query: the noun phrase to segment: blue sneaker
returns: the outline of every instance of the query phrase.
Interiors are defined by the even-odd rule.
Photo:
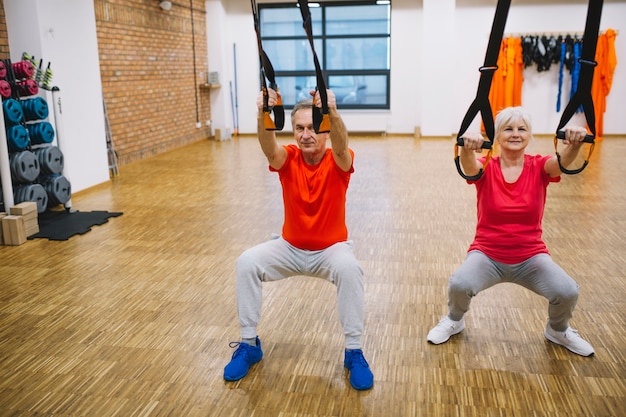
[[[260,339],[257,336],[256,341],[257,346],[252,346],[246,343],[241,342],[231,342],[228,346],[232,348],[237,347],[237,350],[233,353],[232,358],[228,365],[224,369],[224,379],[228,381],[236,381],[246,376],[249,370],[250,366],[260,361],[263,356]]]
[[[365,358],[361,349],[356,349],[352,350],[346,349],[345,354],[344,365],[350,373],[350,382],[353,388],[357,390],[367,390],[373,387],[373,375]]]

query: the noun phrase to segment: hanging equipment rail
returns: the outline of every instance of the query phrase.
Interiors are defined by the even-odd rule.
[[[580,61],[581,64],[579,78],[576,91],[570,100],[563,113],[559,123],[554,141],[554,145],[557,158],[561,171],[566,174],[576,174],[581,172],[588,164],[594,149],[596,132],[595,125],[595,114],[591,91],[595,66],[597,66],[595,56],[603,4],[603,0],[589,0]],[[561,161],[561,157],[558,151],[557,146],[559,139],[565,139],[565,133],[561,130],[571,119],[576,112],[581,106],[583,110],[587,124],[592,134],[585,137],[584,142],[591,144],[588,154],[582,166],[579,169],[569,170],[562,166]]]
[[[462,177],[467,180],[476,180],[481,177],[487,164],[491,158],[495,134],[493,115],[489,99],[489,95],[494,73],[498,68],[497,63],[511,0],[498,0],[484,62],[483,66],[479,67],[480,77],[476,97],[470,106],[461,124],[455,145],[455,162],[457,170]],[[459,152],[459,147],[464,145],[462,137],[476,116],[480,112],[486,132],[489,141],[483,142],[482,148],[489,150],[483,166],[477,174],[473,176],[466,175],[461,168]]]
[[[257,39],[260,64],[260,75],[263,94],[264,129],[268,130],[281,131],[284,126],[284,109],[280,95],[278,95],[278,102],[273,106],[269,107],[269,102],[268,85],[265,78],[269,81],[269,88],[279,92],[275,79],[275,72],[270,60],[262,47],[260,32],[260,21],[258,7],[255,0],[251,0],[251,4],[256,35]],[[271,116],[272,111],[274,114],[274,120]]]
[[[584,32],[580,31],[538,31],[534,32],[519,32],[505,33],[504,36],[506,38],[521,38],[529,36],[536,36],[559,37],[559,36],[564,37],[568,36],[575,37],[583,37]],[[614,33],[617,35],[619,34],[619,30],[613,29]],[[600,31],[599,34],[603,34],[607,32],[604,31]]]
[[[303,26],[310,44],[314,62],[316,75],[316,90],[319,91],[321,102],[321,109],[313,102],[313,125],[316,133],[329,133],[331,128],[329,114],[327,91],[323,73],[314,47],[314,43],[312,31],[312,26],[311,15],[307,0],[298,0],[299,5],[303,21]]]

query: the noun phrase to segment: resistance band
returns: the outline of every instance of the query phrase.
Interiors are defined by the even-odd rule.
[[[268,85],[265,78],[269,81],[269,88],[273,89],[278,93],[278,87],[275,80],[275,73],[272,65],[270,61],[262,47],[260,32],[260,22],[257,4],[255,0],[251,0],[255,31],[257,39],[260,63],[260,73],[263,96],[263,100],[264,126],[265,130],[282,130],[284,126],[284,108],[279,94],[277,103],[270,108],[269,103]],[[274,119],[269,115],[274,112]]]
[[[581,172],[587,166],[595,146],[595,138],[596,134],[594,105],[592,99],[591,92],[594,70],[597,65],[595,58],[600,23],[603,4],[603,0],[589,0],[588,8],[581,55],[579,59],[580,67],[580,71],[576,91],[565,108],[558,126],[554,142],[555,150],[560,169],[564,174],[576,174]],[[561,157],[557,149],[557,144],[559,139],[565,139],[565,133],[561,130],[570,120],[580,107],[582,107],[586,120],[588,126],[591,131],[592,135],[587,135],[583,141],[591,144],[588,154],[581,168],[573,170],[569,170],[561,165]]]
[[[498,0],[484,62],[484,65],[479,68],[480,76],[476,97],[470,106],[461,124],[455,146],[455,162],[457,170],[462,177],[467,180],[476,180],[482,176],[484,169],[490,160],[493,148],[495,133],[494,120],[489,97],[490,90],[494,73],[498,69],[497,62],[510,6],[511,0]],[[458,147],[464,145],[462,136],[470,125],[475,117],[480,112],[487,136],[490,141],[484,141],[482,145],[482,149],[488,149],[488,153],[484,163],[478,174],[472,176],[468,176],[464,174],[461,167]]]
[[[317,55],[315,51],[312,30],[312,25],[311,16],[307,0],[298,0],[298,2],[302,16],[304,28],[312,50],[316,74],[316,91],[319,91],[322,106],[321,109],[316,106],[314,102],[313,107],[313,125],[316,133],[325,133],[330,132],[330,124],[328,103],[326,87],[321,67]]]

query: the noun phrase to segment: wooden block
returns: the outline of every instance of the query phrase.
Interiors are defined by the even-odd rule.
[[[231,139],[232,130],[227,128],[223,129],[216,129],[215,132],[215,140],[217,141],[221,141],[229,139]]]
[[[36,217],[37,211],[37,202],[22,202],[10,208],[10,214],[13,215],[26,216],[30,214],[32,217],[33,213]]]
[[[24,218],[21,216],[12,215],[8,215],[2,218],[2,224],[4,243],[6,245],[13,245],[15,246],[20,245],[26,242],[26,233],[24,225]]]
[[[5,215],[0,220],[3,238],[3,244],[6,245],[10,245],[10,224],[7,222],[5,222],[6,217],[9,217]]]
[[[28,229],[37,226],[38,228],[38,219],[37,217],[31,218],[24,216],[23,215],[24,219],[25,229]]]
[[[21,216],[24,217],[25,221],[33,221],[38,222],[38,215],[37,211],[34,212],[25,214],[25,215]]]
[[[7,213],[5,212],[0,212],[0,245],[4,245],[4,242],[2,224],[1,219],[7,215]]]
[[[25,228],[25,232],[27,237],[29,237],[33,235],[38,233],[40,229],[39,228],[38,224],[35,224],[35,225],[28,227]]]

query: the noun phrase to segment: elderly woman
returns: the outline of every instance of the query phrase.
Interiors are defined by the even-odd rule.
[[[532,138],[530,116],[520,106],[503,109],[496,117],[495,140],[499,147],[499,156],[495,156],[484,168],[483,176],[467,182],[476,186],[477,194],[477,226],[474,240],[470,246],[465,260],[449,279],[448,288],[448,300],[449,312],[427,335],[427,340],[434,344],[444,343],[453,335],[460,333],[465,327],[463,315],[468,311],[472,297],[481,291],[502,282],[517,283],[549,300],[548,319],[544,334],[549,341],[561,345],[578,355],[589,356],[594,353],[593,347],[568,325],[578,298],[578,285],[564,270],[553,261],[542,238],[542,224],[547,188],[551,182],[559,182],[561,171],[556,156],[529,155],[524,152]],[[460,160],[464,172],[469,176],[477,176],[486,158],[476,158],[475,151],[479,151],[484,140],[481,134],[464,134]],[[564,150],[561,154],[561,165],[566,166],[572,163],[576,157],[587,132],[584,127],[567,127],[565,131]]]

